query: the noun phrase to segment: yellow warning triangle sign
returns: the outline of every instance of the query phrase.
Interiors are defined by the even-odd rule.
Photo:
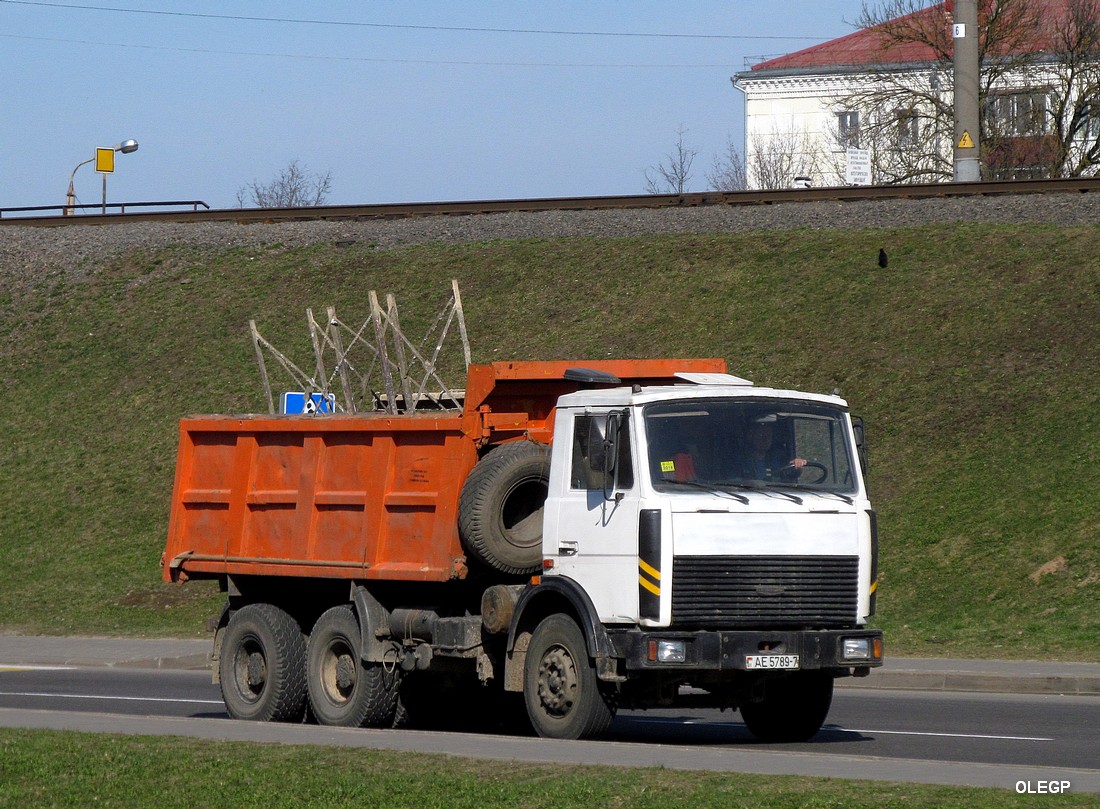
[[[958,148],[974,148],[975,144],[969,132],[965,130],[964,131],[958,142]]]

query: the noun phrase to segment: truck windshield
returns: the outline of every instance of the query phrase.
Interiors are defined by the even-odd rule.
[[[813,403],[778,400],[699,400],[655,403],[644,408],[650,474],[655,488],[661,491],[691,491],[702,485],[722,489],[793,488],[841,494],[855,492],[856,484],[847,423],[842,409]]]

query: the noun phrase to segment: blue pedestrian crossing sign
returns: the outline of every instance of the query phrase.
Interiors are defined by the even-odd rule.
[[[285,392],[282,396],[282,414],[330,414],[335,413],[335,395],[330,393],[326,396],[320,393],[312,393],[308,399],[304,392]]]

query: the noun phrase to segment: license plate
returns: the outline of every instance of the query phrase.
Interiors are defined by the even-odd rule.
[[[793,670],[799,669],[799,655],[782,655],[768,654],[766,655],[746,655],[745,661],[747,669],[751,670],[756,669],[770,669]]]

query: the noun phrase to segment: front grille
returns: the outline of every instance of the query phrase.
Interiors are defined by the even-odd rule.
[[[672,583],[672,625],[685,628],[796,627],[845,627],[855,624],[858,593],[858,556],[813,557],[769,556],[678,556],[674,559]]]

